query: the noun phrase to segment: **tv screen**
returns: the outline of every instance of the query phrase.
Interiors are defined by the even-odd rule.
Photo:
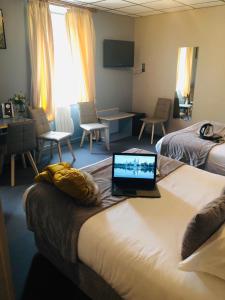
[[[133,67],[134,63],[134,42],[132,41],[128,41],[108,40],[104,40],[103,47],[103,63],[104,67]]]

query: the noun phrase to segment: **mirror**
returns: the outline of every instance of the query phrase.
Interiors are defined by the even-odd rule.
[[[3,17],[2,11],[0,8],[0,49],[6,49],[6,45],[5,36],[4,28]]]
[[[174,101],[174,108],[173,117],[185,120],[191,120],[192,116],[192,112],[194,101],[194,93],[196,74],[199,47],[181,47],[178,51],[177,73],[176,82],[175,96]]]

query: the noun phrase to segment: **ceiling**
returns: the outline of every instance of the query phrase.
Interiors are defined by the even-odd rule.
[[[225,0],[150,0],[152,1],[146,0],[68,0],[68,2],[72,2],[76,4],[80,5],[110,12],[118,14],[131,16],[136,17],[146,16],[165,13],[175,12],[180,11],[191,10],[199,8],[216,6],[225,5]]]

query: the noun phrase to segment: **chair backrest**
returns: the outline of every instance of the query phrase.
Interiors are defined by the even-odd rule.
[[[30,151],[36,148],[36,140],[35,125],[33,120],[27,120],[29,121],[10,123],[12,124],[8,124],[7,137],[7,153],[10,154],[16,154],[23,153],[29,151]]]
[[[28,110],[30,116],[35,122],[35,127],[37,136],[39,136],[44,133],[48,132],[51,130],[50,127],[48,120],[44,111],[42,108],[37,108],[33,109],[29,107]]]
[[[0,133],[0,154],[5,154],[7,151],[7,133]]]
[[[169,119],[170,110],[171,104],[171,99],[163,98],[159,98],[157,102],[154,114],[154,118],[161,119],[165,122]]]
[[[80,124],[97,123],[98,123],[98,120],[95,105],[93,102],[82,102],[78,103],[78,104],[80,116]]]
[[[67,132],[71,134],[71,136],[74,132],[74,124],[73,120],[71,116],[71,108],[69,107],[57,107],[56,110],[55,121],[55,125],[56,131],[61,132]]]

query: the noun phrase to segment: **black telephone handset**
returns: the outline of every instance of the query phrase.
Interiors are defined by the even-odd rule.
[[[209,138],[213,136],[213,125],[210,123],[206,123],[202,125],[200,129],[200,137],[204,139],[205,138]]]
[[[207,140],[209,140],[215,142],[220,142],[222,137],[222,136],[215,134],[214,133],[214,129],[212,124],[210,123],[206,123],[202,125],[199,132],[200,138]]]

